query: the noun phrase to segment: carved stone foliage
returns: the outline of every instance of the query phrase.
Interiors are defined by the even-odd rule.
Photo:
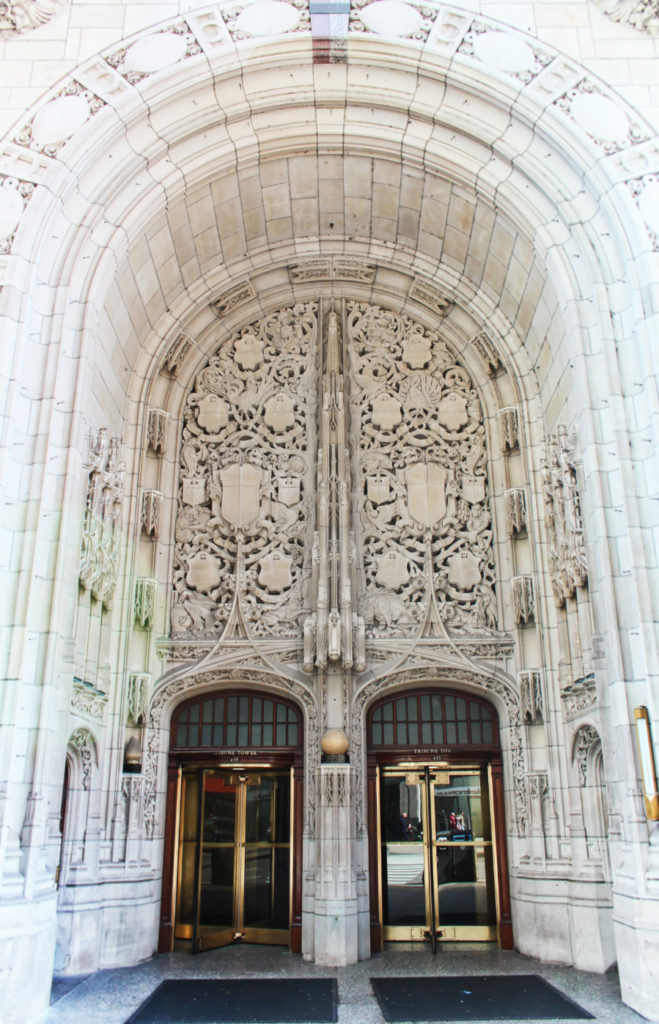
[[[595,0],[598,6],[614,21],[629,25],[637,30],[646,31],[651,35],[659,35],[659,0]]]
[[[157,580],[150,578],[139,578],[135,581],[134,600],[134,618],[136,623],[143,628],[149,629],[153,628],[155,609],[155,602],[157,590]]]
[[[124,490],[125,465],[119,458],[119,438],[109,438],[106,430],[101,428],[92,443],[83,530],[79,577],[81,585],[106,605],[110,603],[117,581],[120,541],[118,529]]]
[[[511,583],[515,621],[518,626],[525,626],[535,621],[536,610],[535,605],[535,596],[532,576],[518,576],[512,578]]]
[[[549,557],[550,573],[555,599],[560,607],[567,598],[573,596],[577,588],[587,584],[588,578],[584,541],[582,512],[577,480],[574,448],[570,442],[565,428],[560,428],[558,432],[548,438],[548,456],[542,470],[542,479],[549,537]]]
[[[542,684],[542,673],[538,670],[524,670],[519,673],[518,678],[520,690],[521,712],[523,721],[529,724],[535,724],[542,723],[544,719],[544,708]]]
[[[568,720],[576,718],[596,705],[597,699],[595,676],[591,674],[569,684],[561,691],[561,697],[564,703],[564,710],[565,716]]]
[[[307,567],[310,563],[314,513],[314,466],[315,462],[317,313],[316,304],[308,303],[281,310],[253,324],[226,340],[198,375],[185,407],[181,453],[171,627],[173,636],[199,637],[218,634],[227,622],[237,584],[242,592],[242,607],[254,635],[294,636],[309,610]]]
[[[573,749],[573,761],[577,769],[579,784],[583,787],[589,784],[588,771],[591,756],[596,747],[601,746],[601,741],[597,731],[593,726],[584,725],[578,730],[574,740]]]
[[[75,751],[81,765],[82,777],[81,781],[83,790],[89,790],[91,786],[91,781],[93,769],[97,762],[95,741],[91,733],[85,728],[82,727],[75,730],[69,740],[68,746]]]
[[[357,483],[353,493],[353,521],[360,533],[364,580],[359,609],[366,623],[367,635],[406,635],[423,622],[432,586],[442,621],[452,636],[467,636],[491,633],[496,627],[491,518],[489,508],[482,409],[471,378],[440,338],[409,319],[375,306],[348,302],[347,315],[351,369],[351,431]]]
[[[106,694],[92,685],[78,678],[74,678],[71,700],[72,711],[81,716],[97,722],[103,722],[108,698]]]
[[[0,34],[4,37],[36,28],[48,22],[64,5],[64,0],[4,0],[0,5]]]
[[[137,726],[144,724],[148,699],[151,676],[146,673],[129,673],[127,681],[127,690],[126,694],[127,714],[129,724]]]

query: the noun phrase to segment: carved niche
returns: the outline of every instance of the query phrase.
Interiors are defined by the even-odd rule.
[[[81,585],[107,606],[110,602],[116,585],[120,550],[119,523],[124,487],[125,465],[119,459],[119,439],[108,437],[107,429],[101,429],[92,441],[83,530],[79,576]]]
[[[548,437],[547,458],[542,467],[542,479],[549,537],[549,563],[552,586],[557,605],[562,606],[567,598],[573,596],[577,588],[586,585],[588,578],[580,497],[577,483],[575,453],[565,428],[561,427],[557,433]]]
[[[220,634],[230,614],[236,586],[240,586],[243,609],[254,636],[298,636],[309,610],[309,580],[314,521],[314,481],[316,448],[317,306],[310,302],[283,309],[248,326],[224,342],[199,373],[186,403],[181,451],[171,623],[173,637],[196,637]]]
[[[406,635],[421,625],[433,590],[441,619],[450,634],[457,637],[491,633],[496,627],[495,579],[482,407],[470,376],[439,337],[407,317],[361,303],[347,303],[347,322],[350,359],[351,433],[354,464],[353,521],[359,535],[363,575],[359,611],[366,623],[367,635]]]

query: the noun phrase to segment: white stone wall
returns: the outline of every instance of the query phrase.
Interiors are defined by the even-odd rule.
[[[643,816],[630,709],[644,703],[656,722],[656,379],[651,347],[657,316],[656,220],[650,204],[658,150],[643,116],[656,123],[657,37],[612,23],[593,3],[481,5],[476,13],[535,36],[544,55],[524,81],[474,51],[471,9],[444,10],[425,44],[352,32],[347,64],[313,65],[308,36],[298,32],[275,41],[232,40],[215,12],[215,37],[202,17],[188,19],[199,53],[134,83],[94,55],[117,53],[124,36],[181,13],[176,5],[66,4],[46,25],[2,41],[3,123],[8,131],[0,173],[20,182],[28,204],[2,257],[4,439],[2,479],[7,501],[0,773],[5,785],[0,850],[3,892],[0,963],[17,963],[12,984],[42,1006],[55,939],[53,876],[59,853],[59,798],[66,754],[88,750],[91,776],[73,834],[65,836],[70,885],[61,895],[58,965],[72,971],[131,962],[153,951],[158,909],[166,731],[159,735],[148,781],[122,776],[129,675],[161,675],[154,639],[167,631],[180,414],[195,373],[228,332],[266,312],[329,290],[339,256],[373,268],[372,281],[333,279],[334,293],[391,306],[432,327],[444,300],[454,303],[442,326],[482,390],[494,493],[501,622],[516,637],[513,660],[480,667],[501,680],[497,705],[505,723],[509,839],[517,943],[530,954],[602,970],[618,955],[625,998],[647,1016],[655,1013],[650,962],[659,927],[651,880],[656,869],[656,833]],[[574,435],[593,611],[578,593],[558,612],[552,597],[541,467],[547,439],[563,425]],[[101,428],[119,439],[126,470],[117,589],[105,611],[77,587],[91,441]],[[64,146],[45,112],[45,136],[24,110],[73,82],[104,102]],[[544,690],[544,720],[522,726],[528,794],[515,794],[510,703],[521,673],[536,670]],[[599,840],[595,733],[601,740],[608,793],[611,864]],[[517,540],[508,533],[505,493],[525,489],[530,529]],[[358,840],[346,900],[364,923],[363,840]],[[148,448],[147,408],[165,409],[169,417],[164,454]],[[136,579],[157,580],[153,615],[136,625],[134,589]],[[537,609],[527,623],[518,621],[513,580],[531,578]],[[330,263],[323,282],[295,282],[291,269],[321,257]],[[602,78],[609,105],[580,100],[584,70]],[[502,411],[515,409],[521,444],[501,448]],[[143,491],[162,493],[159,522],[142,529]],[[353,749],[369,698],[359,679],[354,684]],[[323,930],[306,922],[306,952],[328,960]],[[596,669],[596,692],[566,692],[577,679],[576,664]],[[474,342],[483,331],[500,355],[496,374]],[[142,801],[156,793],[152,839],[141,828]],[[178,365],[166,357],[182,334],[192,343]],[[111,910],[103,886],[109,881],[126,899]],[[520,841],[517,801],[523,798],[528,830]],[[508,58],[528,38],[509,31]],[[247,283],[247,298],[231,307],[228,295]],[[34,986],[35,943],[44,951]],[[87,689],[71,687],[81,665]],[[220,321],[210,301],[230,304]],[[304,903],[311,914],[314,884],[308,884]],[[13,224],[14,198],[1,211]]]

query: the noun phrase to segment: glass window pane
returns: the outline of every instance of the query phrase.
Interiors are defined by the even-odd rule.
[[[217,722],[222,722],[224,714],[224,698],[215,698],[214,719]]]
[[[481,710],[479,705],[472,701],[469,708],[469,716],[472,721],[480,719],[480,712]]]
[[[478,744],[482,743],[482,739],[481,722],[471,722],[471,743]]]
[[[374,722],[372,728],[372,743],[378,745],[382,744],[382,724],[378,722]]]
[[[410,744],[415,744],[419,742],[418,737],[418,722],[408,722],[408,738],[407,742]]]
[[[373,723],[379,722],[378,723],[382,721],[382,707],[375,708],[372,718]]]
[[[432,724],[429,722],[422,722],[422,744],[430,744],[433,742],[432,731]]]
[[[228,724],[226,728],[226,745],[229,747],[235,747],[237,744],[237,728],[235,724]]]
[[[447,720],[451,720],[455,719],[455,698],[448,696],[445,699],[445,712]]]
[[[239,698],[239,716],[238,720],[241,722],[247,722],[249,719],[249,698],[246,696]]]
[[[238,727],[238,746],[247,746],[249,741],[248,730],[248,723],[241,724]]]
[[[387,722],[393,721],[393,702],[388,702],[382,707],[383,715],[383,720]]]
[[[201,746],[210,746],[212,741],[212,725],[209,723],[204,723],[202,727],[202,733]]]
[[[286,728],[285,724],[277,724],[276,731],[276,746],[286,746]]]
[[[467,723],[464,721],[459,721],[458,726],[458,742],[465,744],[468,742],[468,736]]]
[[[456,744],[456,726],[454,722],[447,722],[445,726],[446,734],[446,742],[449,744]]]
[[[296,722],[289,726],[289,746],[298,746],[298,723]]]
[[[407,744],[407,724],[399,720],[397,723],[397,738],[396,742],[399,744]]]
[[[434,744],[442,744],[444,741],[444,726],[442,722],[436,722],[433,724]]]
[[[287,717],[287,709],[285,705],[278,703],[277,706],[277,722],[285,722]]]
[[[421,718],[424,722],[431,718],[431,701],[429,695],[422,695],[420,699],[420,708]]]
[[[269,723],[265,723],[263,727],[263,745],[268,746],[273,746],[273,725]]]
[[[224,746],[224,735],[223,737],[224,730],[222,724],[217,724],[214,726],[213,737],[213,746]]]
[[[263,700],[263,722],[272,722],[274,719],[274,703],[270,700]]]
[[[396,700],[396,713],[397,721],[404,721],[406,718],[406,702],[404,698]]]
[[[466,700],[458,698],[456,702],[457,710],[457,716],[459,720],[464,720],[466,717]]]
[[[203,703],[202,717],[202,721],[205,723],[212,722],[213,716],[213,700],[208,700]]]
[[[483,721],[483,743],[491,743],[493,740],[493,732],[492,725],[491,721]]]
[[[262,743],[262,726],[260,722],[258,723],[252,723],[252,736],[250,745],[256,746],[260,746]]]
[[[189,727],[188,731],[187,746],[193,746],[198,744],[198,726],[195,724]]]
[[[234,723],[237,721],[237,698],[234,696],[228,698],[227,703],[227,720]]]
[[[389,745],[393,744],[393,723],[388,722],[384,724],[384,744]]]
[[[258,722],[262,721],[262,703],[263,703],[261,698],[254,698],[252,704],[252,722]]]
[[[442,701],[440,696],[432,696],[432,717],[434,721],[439,722],[443,721],[442,708]]]

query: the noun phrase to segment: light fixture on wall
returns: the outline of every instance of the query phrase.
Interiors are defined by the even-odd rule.
[[[641,775],[647,818],[651,820],[659,820],[659,796],[653,750],[651,738],[648,712],[646,707],[642,706],[634,709],[634,714],[636,725],[636,731],[641,768]]]

